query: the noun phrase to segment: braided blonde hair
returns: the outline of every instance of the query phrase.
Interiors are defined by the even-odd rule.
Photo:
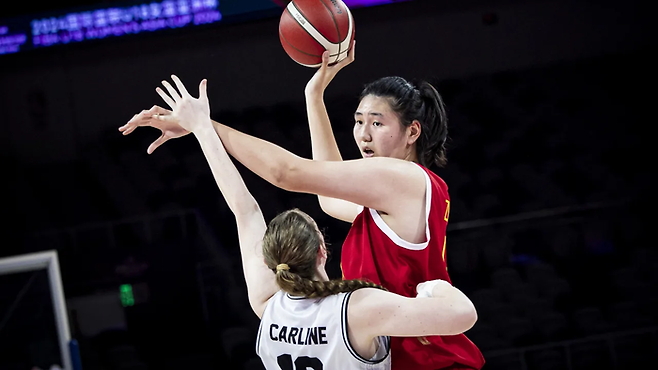
[[[311,298],[319,298],[343,292],[350,292],[361,288],[370,287],[385,290],[382,286],[363,280],[343,280],[339,279],[326,281],[314,280],[318,250],[324,243],[322,235],[311,217],[298,209],[292,209],[279,214],[269,223],[263,239],[263,253],[266,265],[276,274],[276,281],[281,289],[293,295],[299,295]]]

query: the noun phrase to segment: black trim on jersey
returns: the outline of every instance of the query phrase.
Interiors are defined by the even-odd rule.
[[[263,316],[264,318],[271,301],[278,292],[271,297],[270,298],[267,303],[260,320],[259,327],[256,344],[256,348],[255,350],[256,354],[260,357],[259,350],[260,346],[260,342],[263,324]]]
[[[289,299],[294,300],[303,300],[308,298],[304,296],[293,296],[288,293],[286,293],[286,295]]]
[[[387,359],[390,355],[390,337],[386,336],[385,337],[384,345],[386,346],[386,355],[378,360],[374,360],[367,359],[358,354],[353,348],[349,340],[348,329],[347,310],[349,299],[353,292],[350,292],[345,295],[342,305],[341,312],[341,322],[342,330],[341,330],[344,343],[349,352],[357,359],[366,364],[378,364],[382,362]]]
[[[261,335],[262,331],[263,323],[262,318],[259,325],[259,328],[257,338],[255,351],[258,356],[260,356],[259,351]]]

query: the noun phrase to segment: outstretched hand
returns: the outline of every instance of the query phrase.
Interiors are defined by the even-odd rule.
[[[162,81],[163,86],[167,89],[169,96],[159,87],[155,89],[158,93],[172,110],[170,115],[157,116],[158,119],[169,121],[177,121],[182,128],[188,131],[193,132],[201,128],[211,126],[212,122],[210,118],[210,108],[207,93],[207,80],[203,79],[200,83],[199,88],[199,98],[195,98],[190,95],[180,79],[175,75],[171,75],[172,79],[178,89],[178,92],[166,81]]]
[[[332,65],[329,65],[330,53],[326,50],[322,56],[322,64],[311,79],[309,81],[306,86],[305,93],[322,93],[340,70],[351,63],[355,60],[355,48],[356,40],[353,40],[351,47],[346,58]]]
[[[194,98],[188,93],[178,76],[172,75],[172,79],[179,91],[175,90],[167,81],[162,81],[163,85],[170,95],[164,92],[159,86],[156,91],[171,109],[171,111],[156,105],[133,116],[129,122],[119,128],[123,135],[131,134],[137,127],[143,127],[147,126],[156,128],[161,131],[161,136],[148,147],[147,152],[149,154],[170,139],[178,138],[186,135],[195,130],[204,126],[211,126],[210,109],[207,94],[207,80],[202,80],[199,86],[199,98]]]
[[[124,125],[119,127],[119,131],[126,135],[131,134],[137,127],[151,127],[161,130],[161,136],[148,146],[147,153],[150,154],[156,149],[167,141],[173,139],[183,137],[191,132],[180,126],[179,122],[173,119],[169,120],[164,120],[160,118],[166,116],[170,116],[172,112],[155,104],[151,109],[143,111],[133,116],[131,120]]]

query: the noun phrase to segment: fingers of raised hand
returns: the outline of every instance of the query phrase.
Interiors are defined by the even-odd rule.
[[[208,80],[204,79],[200,82],[199,89],[199,99],[203,99],[207,101],[208,100],[207,93],[207,81]]]
[[[148,112],[151,116],[156,115],[169,115],[173,112],[157,105],[154,105]]]
[[[136,125],[136,121],[140,118],[141,112],[140,113],[133,115],[133,117],[125,124],[119,128],[120,131],[124,131],[126,129],[131,126]]]
[[[136,125],[127,126],[129,125],[125,125],[121,127],[120,126],[119,130],[124,136],[129,134],[133,132],[138,126]]]
[[[160,137],[153,142],[147,149],[147,154],[151,154],[160,146],[170,139],[163,133]]]
[[[139,114],[135,114],[127,123],[122,126],[121,126],[117,129],[124,134],[122,135],[126,135],[133,131],[135,126],[138,126],[134,123],[135,119],[139,116]]]
[[[321,68],[327,68],[328,64],[329,66],[330,52],[327,50],[325,50],[322,55],[322,61]]]
[[[144,110],[143,111],[139,113],[134,115],[127,123],[120,127],[119,126],[119,131],[123,133],[123,135],[127,135],[134,131],[139,126],[145,124],[141,121],[147,117],[148,111]]]
[[[348,56],[347,58],[349,61],[349,63],[353,62],[355,59],[355,48],[356,40],[353,40],[352,43],[351,48],[348,52]]]
[[[182,82],[177,76],[172,74],[171,77],[174,82],[180,93],[181,97],[190,97],[190,95],[186,89]]]
[[[159,87],[158,88],[157,86],[156,91],[162,98],[165,102],[172,110],[175,109],[176,103],[172,98],[168,95]]]
[[[169,82],[163,79],[162,84],[166,89],[170,96],[175,102],[179,102],[182,98]]]

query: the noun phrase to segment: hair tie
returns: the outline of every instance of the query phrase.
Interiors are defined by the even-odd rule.
[[[276,270],[277,272],[282,271],[289,271],[290,269],[288,265],[284,263],[283,263],[276,265]]]

